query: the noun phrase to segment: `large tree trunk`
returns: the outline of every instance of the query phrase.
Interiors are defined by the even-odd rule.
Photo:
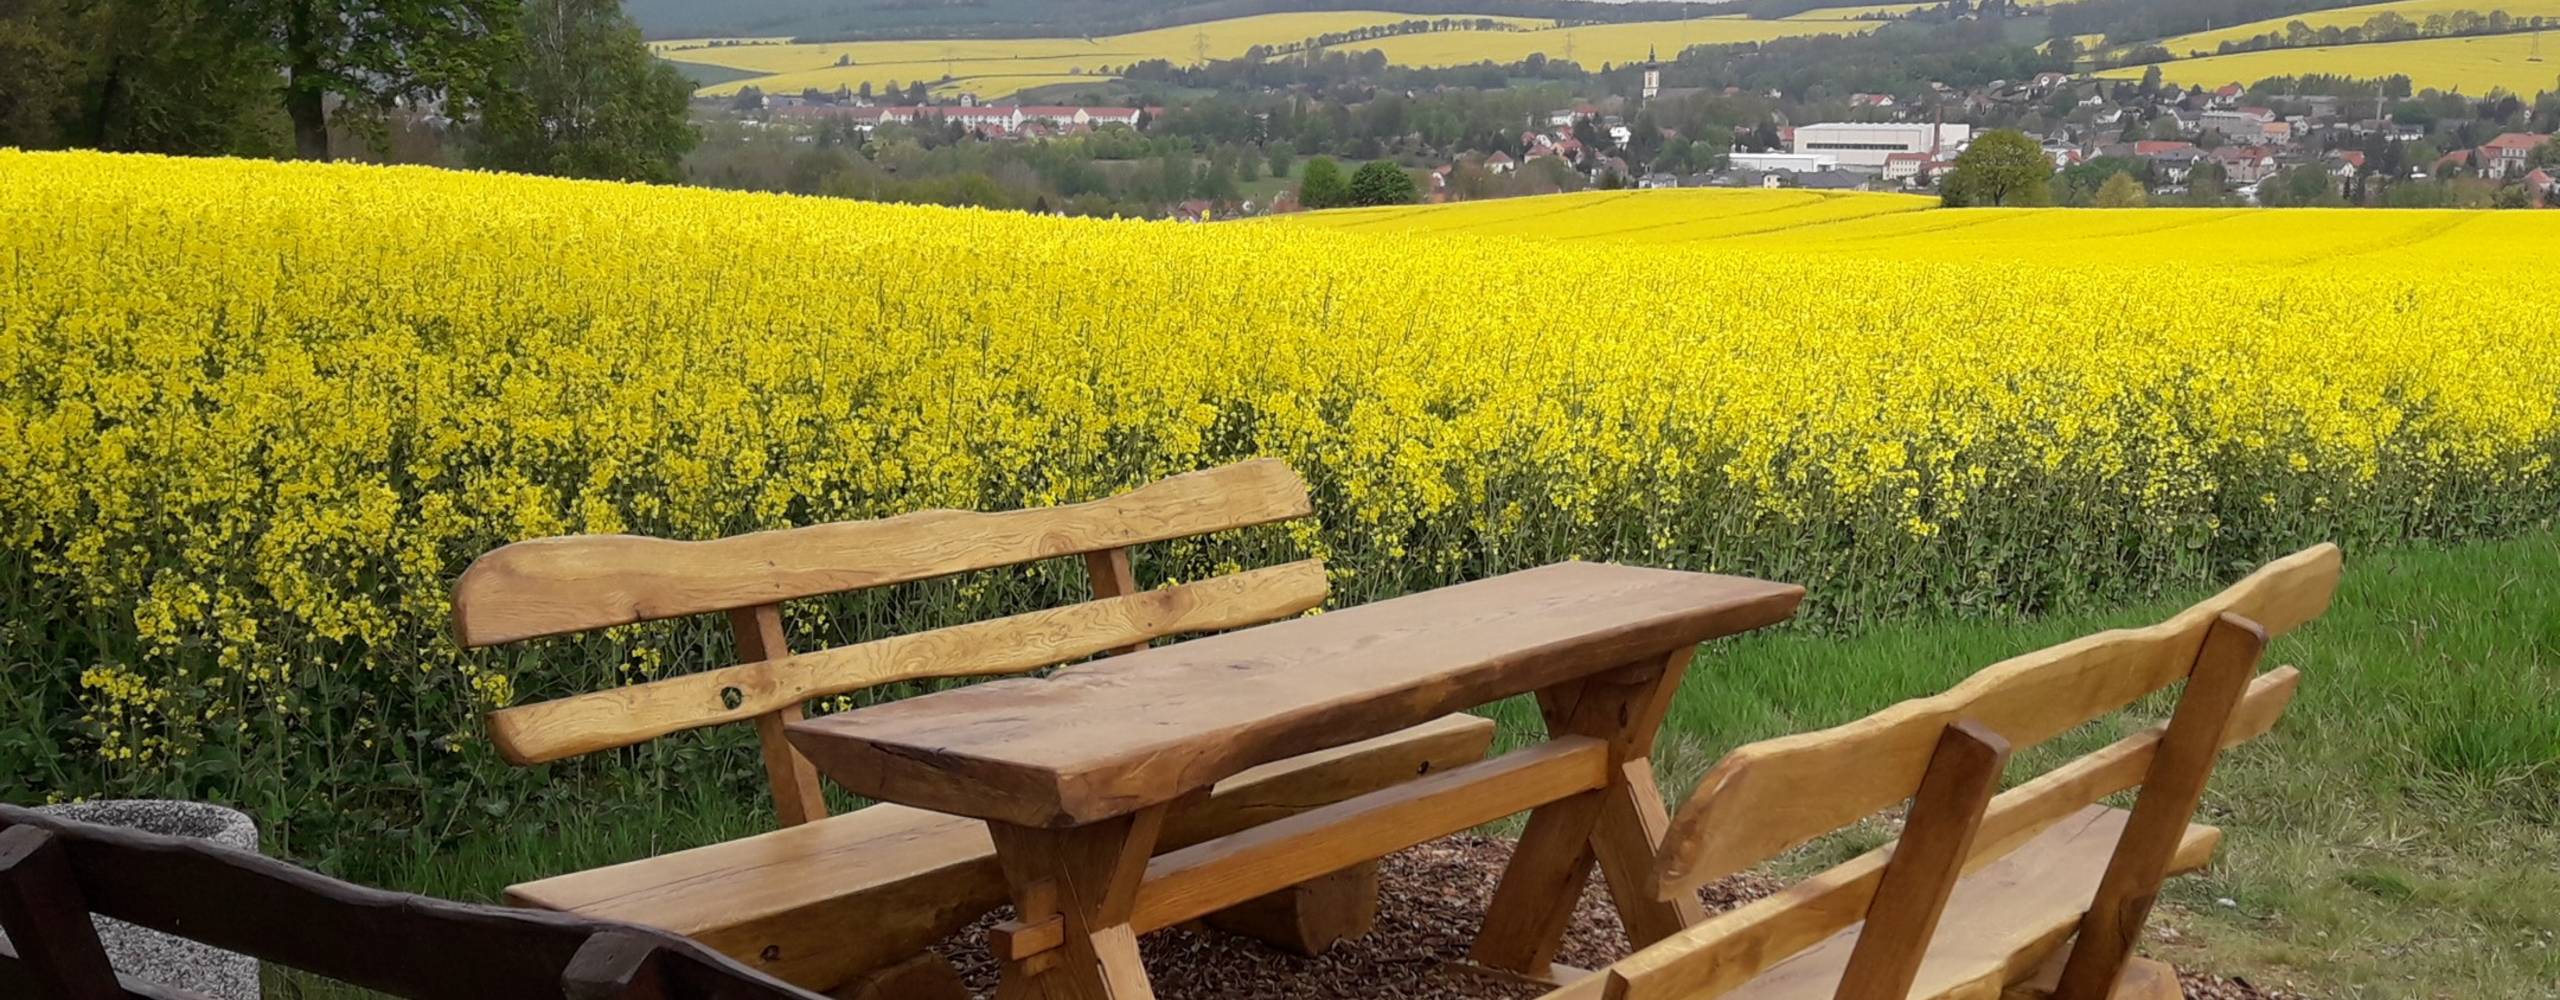
[[[325,94],[315,85],[307,84],[298,79],[288,84],[286,99],[287,110],[292,120],[298,158],[312,160],[329,160],[330,152],[323,99]]]
[[[286,50],[289,72],[285,93],[286,110],[292,122],[298,158],[311,160],[329,160],[330,153],[326,119],[325,92],[320,76],[318,44],[313,19],[312,0],[293,0],[287,27]]]

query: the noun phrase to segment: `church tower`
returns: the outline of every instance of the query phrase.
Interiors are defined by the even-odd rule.
[[[1660,88],[1660,69],[1656,52],[1649,48],[1648,58],[1642,78],[1641,99],[1648,103],[1657,96]]]

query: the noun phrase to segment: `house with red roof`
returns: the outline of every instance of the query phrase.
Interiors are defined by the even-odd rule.
[[[2509,132],[2500,135],[2482,144],[2475,162],[2485,175],[2505,175],[2514,172],[2509,168],[2520,168],[2529,163],[2534,151],[2552,142],[2553,135],[2523,132]]]

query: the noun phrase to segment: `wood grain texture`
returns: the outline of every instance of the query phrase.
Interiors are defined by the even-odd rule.
[[[684,934],[769,974],[812,989],[830,990],[905,959],[1006,901],[1007,893],[984,823],[884,803],[798,827],[515,886],[506,891],[510,902],[644,924]],[[1496,730],[1491,720],[1455,714],[1378,738],[1259,767],[1222,782],[1199,802],[1168,816],[1160,841],[1168,849],[1183,847],[1483,759]]]
[[[1257,764],[1373,735],[1786,618],[1802,597],[1801,587],[1740,578],[1587,563],[1564,563],[1062,669],[1049,678],[998,681],[829,716],[792,726],[793,743],[845,788],[878,799],[1031,826],[1073,826],[1167,801]]]
[[[1609,749],[1604,784],[1588,793],[1542,806],[1531,815],[1491,900],[1468,961],[1488,968],[1541,979],[1555,977],[1549,969],[1594,863],[1602,867],[1631,940],[1650,943],[1703,919],[1703,908],[1652,899],[1640,888],[1650,884],[1658,829],[1646,830],[1647,813],[1662,809],[1647,757],[1659,726],[1695,651],[1686,647],[1537,692],[1543,724],[1554,739],[1598,739]]]
[[[789,746],[784,727],[803,718],[803,700],[789,700],[754,716],[760,752],[781,826],[788,827],[823,818],[828,814],[823,792],[813,765]],[[786,659],[790,654],[779,605],[767,604],[728,612],[738,659],[743,663]]]
[[[1912,1000],[1997,1000],[2006,984],[2026,979],[2063,943],[2088,906],[2106,858],[2113,853],[2128,812],[2091,805],[1960,880],[1945,908],[1951,917],[1939,927],[1907,995]],[[1628,986],[1619,996],[1661,1000],[1704,1000],[1716,996],[1769,1000],[1826,1000],[1834,995],[1863,925],[1840,931],[1727,991],[1662,992]],[[2172,857],[2173,871],[2195,871],[2209,861],[2220,840],[2220,831],[2198,825],[2187,828]]]
[[[494,711],[486,719],[492,741],[508,761],[521,766],[625,746],[679,731],[783,713],[810,700],[905,680],[1026,672],[1156,637],[1245,626],[1293,615],[1323,603],[1327,585],[1321,563],[1303,560],[1188,584],[702,672]]]
[[[1206,915],[1201,921],[1221,931],[1252,937],[1285,952],[1305,957],[1317,956],[1338,942],[1367,934],[1375,925],[1380,887],[1380,865],[1373,861],[1351,866]]]
[[[456,903],[350,885],[268,858],[196,840],[83,824],[0,805],[0,831],[36,830],[55,837],[90,912],[373,990],[405,997],[460,998],[557,995],[572,960],[596,934],[627,934],[654,940],[668,996],[682,998],[813,1000],[818,998],[739,965],[696,943],[660,931],[583,917]]]
[[[1872,903],[1890,852],[1890,844],[1640,950],[1612,966],[1612,976],[1626,981],[1613,986],[1610,996],[1666,1000],[1720,996],[1779,961],[1861,921]],[[2139,785],[2150,766],[2166,725],[2139,732],[2000,794],[1986,811],[1966,871],[1975,871],[2099,799]],[[2270,730],[2299,687],[2299,673],[2288,666],[2255,679],[2223,736],[2226,747],[2255,739]]]
[[[2136,958],[2127,963],[2110,996],[2110,1000],[2186,1000],[2176,969],[2165,962],[2142,958]],[[2012,984],[2001,993],[1999,1000],[2049,1000],[2061,974],[2067,952],[2057,950],[2027,981]]]
[[[1125,546],[1084,554],[1084,560],[1093,595],[1097,599],[1125,596],[1139,591],[1134,571],[1131,550]],[[1109,651],[1113,653],[1128,653],[1143,650],[1148,644],[1144,639]]]
[[[452,605],[457,639],[469,648],[926,579],[1308,516],[1313,511],[1303,481],[1280,460],[1263,459],[1173,477],[1106,499],[1066,506],[996,513],[931,510],[876,521],[835,523],[699,541],[678,541],[631,536],[568,536],[519,542],[489,552],[473,563],[456,582]]]
[[[1018,913],[1031,922],[1063,917],[1065,942],[1053,952],[1001,963],[1000,996],[1040,994],[1056,1000],[1152,1000],[1153,994],[1140,958],[1132,916],[1167,807],[1159,805],[1071,829],[1031,828],[996,822],[987,823]]]
[[[122,986],[92,922],[90,911],[61,841],[53,833],[37,827],[19,826],[0,831],[0,926],[16,949],[23,949],[20,967],[37,994],[67,1000],[115,1000],[123,995]]]
[[[1171,926],[1270,892],[1602,785],[1607,777],[1606,747],[1597,739],[1569,738],[1538,744],[1490,760],[1455,768],[1166,854],[1152,861],[1132,925],[1141,933]]]
[[[2158,745],[2117,852],[2110,858],[2092,906],[2081,923],[2068,962],[2055,992],[2056,1000],[2106,1000],[2130,958],[2184,828],[2194,816],[2219,753],[2229,717],[2253,676],[2268,639],[2255,624],[2226,612],[2210,630],[2193,673]]]
[[[1958,718],[1976,719],[2025,749],[2186,677],[2209,627],[2226,611],[2254,620],[2271,636],[2281,635],[2325,610],[2339,578],[2341,558],[2335,545],[2321,545],[2276,561],[2214,597],[2151,627],[2102,633],[1997,663],[1940,695],[1905,702],[1846,725],[1757,743],[1735,750],[1712,768],[1674,819],[1663,852],[1657,895],[1668,897],[1745,868],[1909,796],[1918,784],[1940,729]]]
[[[1834,1000],[1905,1000],[1926,957],[1950,896],[1961,878],[1986,807],[1996,790],[2011,749],[2004,739],[1977,724],[1961,720],[1947,727],[1908,811],[1903,831],[1892,849],[1834,995]]]

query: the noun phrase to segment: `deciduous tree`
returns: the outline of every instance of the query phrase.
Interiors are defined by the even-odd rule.
[[[575,177],[670,182],[679,179],[681,159],[699,140],[686,115],[691,85],[680,73],[648,52],[639,32],[615,0],[528,0],[523,11],[520,48],[499,67],[482,101],[481,143],[475,158],[484,166]]]
[[[1301,176],[1298,199],[1301,206],[1310,210],[1336,207],[1347,204],[1348,187],[1339,167],[1330,157],[1317,157],[1307,162]]]
[[[2096,206],[2103,208],[2131,208],[2144,207],[2147,203],[2147,190],[2130,173],[2118,172],[2111,175],[2100,187],[2096,196]]]
[[[1416,184],[1410,175],[1391,161],[1380,160],[1364,164],[1351,178],[1348,188],[1349,204],[1363,206],[1409,204],[1416,199]]]
[[[2011,206],[2048,204],[2051,199],[2049,182],[2054,166],[2034,140],[2016,130],[1996,130],[1978,137],[1957,159],[1943,187],[1943,201],[1950,206]]]

